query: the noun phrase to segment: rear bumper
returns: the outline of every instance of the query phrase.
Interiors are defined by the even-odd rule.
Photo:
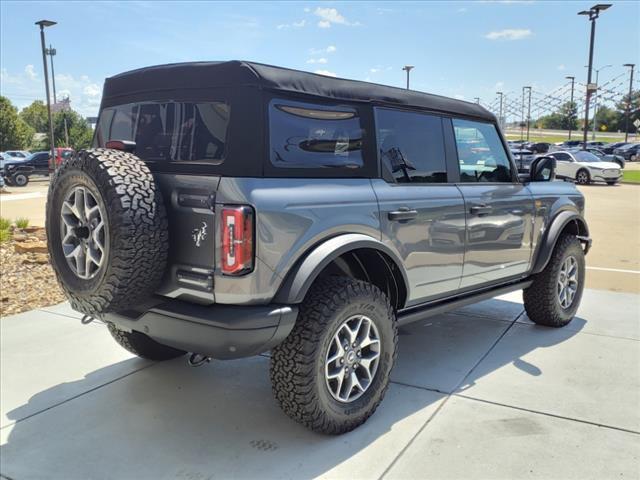
[[[231,359],[252,356],[266,351],[283,341],[293,328],[297,317],[298,308],[294,305],[238,306],[219,305],[202,306],[176,300],[170,300],[155,306],[142,314],[126,313],[110,313],[102,316],[103,320],[114,323],[118,328],[128,331],[138,331],[163,344],[190,352],[197,353],[219,359]]]

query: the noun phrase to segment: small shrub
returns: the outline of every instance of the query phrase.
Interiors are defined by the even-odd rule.
[[[11,225],[11,222],[7,219],[0,217],[0,231],[8,231]]]
[[[24,217],[20,217],[15,220],[16,227],[21,229],[26,228],[29,224],[29,219]]]
[[[7,229],[1,229],[0,232],[0,243],[3,243],[7,241],[11,238],[11,232]]]

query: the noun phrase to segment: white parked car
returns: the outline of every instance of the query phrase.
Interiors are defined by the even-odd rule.
[[[622,176],[622,172],[620,167],[617,163],[602,161],[595,155],[587,151],[577,149],[573,150],[555,151],[545,156],[553,156],[556,160],[556,176],[559,178],[568,178],[573,179],[579,184],[588,184],[594,181],[603,181],[610,185],[617,183]]]

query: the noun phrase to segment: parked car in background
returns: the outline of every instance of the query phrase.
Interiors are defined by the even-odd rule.
[[[27,185],[31,176],[49,176],[50,166],[49,160],[51,156],[49,151],[44,151],[34,153],[22,161],[16,162],[6,163],[4,167],[4,174],[5,180],[8,185],[21,186]]]
[[[586,144],[587,148],[591,147],[592,148],[600,148],[605,146],[609,143],[601,141],[588,141]]]
[[[623,170],[625,166],[625,161],[623,156],[611,154],[606,154],[601,150],[597,148],[589,148],[589,147],[585,150],[595,155],[603,161],[608,162],[614,162],[618,164]]]
[[[72,157],[75,151],[71,148],[61,147],[57,147],[59,148],[55,148],[56,157],[55,160],[57,166],[61,165],[63,161],[67,160],[67,159]]]
[[[610,143],[600,149],[606,154],[613,154],[615,150],[629,144],[628,142],[618,142],[614,143]]]
[[[573,149],[554,152],[547,155],[556,159],[556,174],[557,178],[566,178],[575,180],[577,183],[585,185],[598,180],[603,181],[610,185],[614,185],[618,182],[622,175],[621,169],[617,163],[601,161],[596,155],[581,149]]]
[[[30,156],[32,152],[26,151],[21,151],[17,150],[15,151],[9,150],[11,151],[5,151],[4,153],[9,156],[14,157],[12,158],[24,159]]]
[[[537,154],[550,152],[548,151],[552,148],[552,144],[547,142],[532,142],[528,144],[526,148],[532,152]]]
[[[579,147],[583,145],[583,141],[581,140],[567,140],[569,141],[562,142],[559,146],[566,148],[574,148]]]
[[[631,143],[615,150],[613,154],[621,156],[627,161],[637,161],[640,157],[640,143]]]

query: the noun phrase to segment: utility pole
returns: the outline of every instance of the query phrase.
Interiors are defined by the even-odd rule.
[[[573,113],[574,103],[574,89],[575,77],[573,76],[568,76],[564,78],[571,80],[571,86],[570,107],[570,111],[569,132],[568,139],[571,140],[571,136],[572,132],[574,117]]]
[[[633,80],[635,64],[627,64],[622,65],[630,68],[630,77],[628,98],[626,107],[625,134],[625,142],[629,141],[628,140],[628,134],[629,128],[630,116],[632,101],[632,94]]]
[[[597,129],[597,119],[599,96],[599,90],[596,90],[594,102],[594,117],[593,121],[592,140],[595,140],[595,137]],[[611,65],[606,65],[598,69],[594,69],[596,72],[596,79],[595,86],[599,89],[599,72],[604,69],[613,66]],[[589,66],[584,66],[587,68]]]
[[[51,43],[49,49],[45,49],[45,54],[50,56],[51,70],[52,81],[53,89],[53,96],[54,102],[52,103],[56,104],[57,102],[56,90],[55,79],[54,66],[53,57],[57,54],[56,49],[52,48]]]
[[[49,126],[50,144],[51,157],[49,165],[50,165],[50,170],[53,162],[53,168],[56,168],[55,155],[55,144],[52,118],[50,96],[47,65],[45,49],[45,39],[44,28],[55,25],[57,23],[55,22],[47,20],[42,20],[34,23],[40,27],[40,32],[42,56],[44,69],[44,77],[46,90],[46,94],[48,117]]]
[[[474,97],[474,99],[479,106],[480,103],[480,98],[478,97]]]
[[[414,68],[416,68],[412,65],[406,65],[401,69],[404,71],[406,71],[406,89],[409,90],[410,75],[410,71]]]
[[[600,12],[605,10],[612,6],[610,4],[598,4],[593,6],[588,10],[579,12],[578,15],[587,15],[591,24],[588,70],[588,75],[586,91],[585,106],[585,116],[583,136],[583,149],[586,149],[589,121],[589,107],[591,94],[594,89],[594,87],[591,82],[592,81],[593,59],[596,21],[599,16]]]
[[[501,128],[502,130],[503,128],[503,96],[504,96],[503,92],[496,92],[496,94],[500,96],[499,113],[499,124]]]
[[[530,86],[526,86],[524,87],[523,88],[523,98],[524,96],[524,89],[528,89],[528,101],[527,114],[526,123],[527,133],[526,138],[527,142],[529,141],[530,137],[530,122],[531,100],[531,93],[532,87]],[[523,100],[524,102],[524,97]]]

